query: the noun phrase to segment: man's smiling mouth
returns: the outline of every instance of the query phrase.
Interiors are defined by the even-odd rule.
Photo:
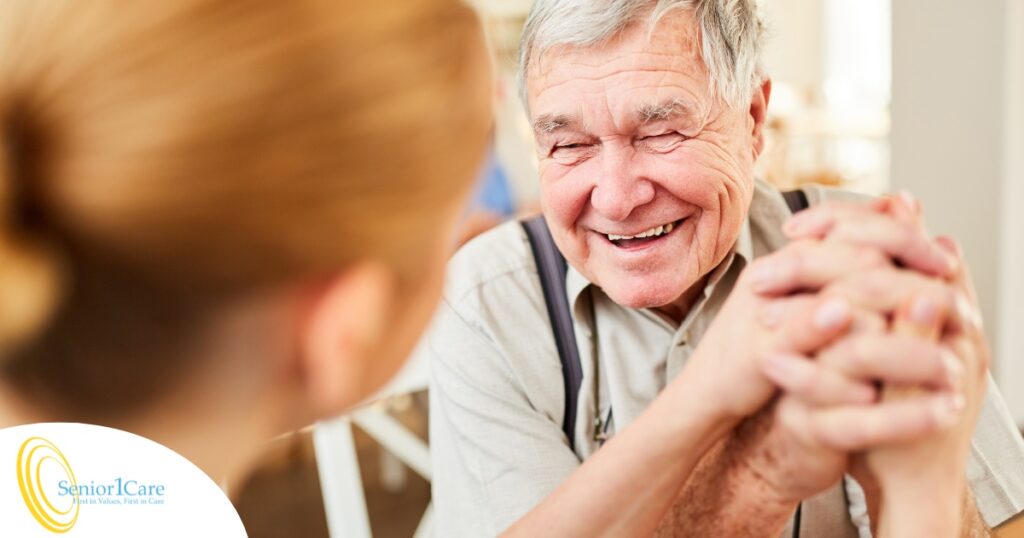
[[[682,220],[676,221],[654,227],[634,235],[603,234],[612,244],[620,248],[628,249],[643,246],[669,234],[678,227]]]

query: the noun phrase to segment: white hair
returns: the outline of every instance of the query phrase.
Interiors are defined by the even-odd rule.
[[[651,31],[667,12],[678,9],[693,10],[699,29],[702,45],[701,56],[709,74],[710,93],[732,106],[740,106],[751,97],[753,89],[763,81],[761,53],[765,28],[759,15],[755,0],[535,0],[526,22],[520,44],[518,78],[520,93],[523,103],[527,106],[527,77],[531,61],[549,48],[560,45],[587,46],[600,44],[646,16]]]

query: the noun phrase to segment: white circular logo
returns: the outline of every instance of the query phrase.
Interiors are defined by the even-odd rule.
[[[246,533],[234,507],[213,480],[185,458],[165,447],[145,438],[119,430],[93,425],[66,423],[45,423],[0,429],[0,513],[0,536],[120,536],[124,535],[245,537]]]

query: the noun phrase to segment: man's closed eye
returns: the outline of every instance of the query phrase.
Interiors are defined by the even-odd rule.
[[[583,143],[570,143],[566,144],[560,144],[553,146],[550,153],[550,157],[564,163],[570,163],[581,159],[589,155],[593,148],[593,144]]]
[[[675,149],[680,144],[689,138],[677,132],[662,133],[664,134],[643,137],[638,140],[644,147],[654,151],[665,152]]]

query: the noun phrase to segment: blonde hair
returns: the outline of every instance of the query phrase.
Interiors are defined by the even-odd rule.
[[[456,0],[407,0],[400,2],[313,0],[181,1],[153,2],[10,0],[0,4],[0,357],[5,374],[39,390],[70,392],[69,401],[100,399],[109,386],[121,387],[139,398],[166,384],[162,373],[175,372],[194,335],[220,304],[253,291],[327,276],[360,259],[382,259],[411,283],[438,231],[435,213],[461,196],[479,163],[489,123],[486,53],[474,12]],[[143,371],[155,374],[148,388]]]

